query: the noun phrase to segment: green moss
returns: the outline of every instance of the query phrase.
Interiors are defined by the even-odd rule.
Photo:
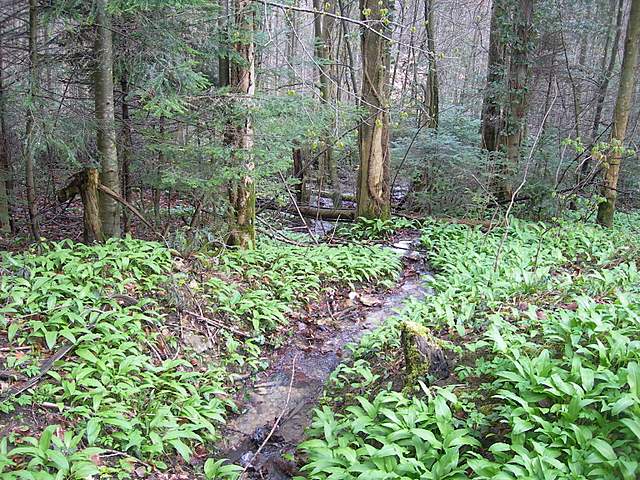
[[[418,338],[426,339],[431,337],[429,329],[424,326],[412,321],[405,321],[400,325],[401,335],[401,340],[405,361],[405,391],[410,392],[417,385],[419,380],[423,378],[428,374],[431,364],[429,360],[419,349],[419,345]]]

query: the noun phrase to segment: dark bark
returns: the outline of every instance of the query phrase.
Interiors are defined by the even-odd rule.
[[[131,191],[130,168],[132,149],[132,134],[131,121],[129,109],[129,95],[130,91],[129,84],[128,73],[126,70],[122,73],[121,80],[122,97],[121,104],[122,126],[121,162],[122,172],[122,190],[125,200],[131,203]],[[122,209],[122,223],[125,234],[130,231],[128,209]]]
[[[34,111],[38,88],[37,40],[38,20],[38,4],[37,0],[30,0],[29,5],[29,102],[26,115],[26,125],[24,153],[26,184],[27,203],[29,215],[31,235],[37,241],[40,237],[40,232],[35,185],[34,170],[34,150],[33,152],[34,138],[35,118]]]
[[[433,0],[424,0],[424,16],[428,56],[429,71],[428,72],[425,103],[427,114],[426,125],[428,128],[437,129],[439,122],[439,94],[436,57],[435,48],[435,21],[433,11]]]
[[[13,179],[8,138],[8,132],[6,122],[5,97],[4,80],[3,35],[0,30],[0,233],[13,233],[15,230],[13,219]]]

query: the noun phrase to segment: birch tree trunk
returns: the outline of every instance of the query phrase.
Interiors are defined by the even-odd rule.
[[[620,167],[623,154],[623,147],[633,98],[635,83],[635,72],[638,62],[638,54],[640,47],[640,0],[632,0],[625,41],[620,80],[613,118],[613,125],[611,138],[612,150],[605,168],[604,179],[602,189],[602,195],[606,200],[598,206],[597,222],[601,225],[608,227],[612,227],[617,197],[617,189]]]
[[[388,17],[390,6],[389,0],[360,0],[361,19],[369,26],[362,28],[361,37],[362,61],[362,91],[360,103],[365,115],[359,128],[359,143],[360,163],[357,188],[357,217],[386,219],[390,217],[390,192],[389,177],[390,173],[389,142],[389,78],[390,62]]]
[[[106,9],[108,0],[96,0],[96,25],[95,58],[96,64],[94,77],[95,99],[95,108],[97,132],[97,150],[101,165],[101,183],[119,195],[120,191],[114,110],[113,83],[113,59],[111,21]],[[116,200],[105,194],[100,195],[100,215],[102,226],[102,231],[105,237],[120,237],[120,206]]]
[[[26,180],[26,191],[31,233],[33,238],[37,241],[40,237],[40,232],[36,199],[34,172],[34,156],[35,124],[34,111],[37,92],[38,88],[37,59],[38,0],[29,0],[29,103],[26,115],[26,128],[25,137],[24,156]]]
[[[246,105],[255,92],[255,71],[254,16],[252,0],[235,0],[235,17],[238,40],[233,44],[234,56],[230,66],[230,84],[232,92],[238,95],[237,103],[242,110],[241,118],[234,118],[228,128],[226,139],[232,149],[232,157],[233,167],[238,169],[238,179],[231,182],[227,189],[230,206],[228,219],[229,223],[228,244],[243,248],[253,248],[255,244],[255,185],[252,177],[254,168],[253,155],[254,134],[251,119]]]

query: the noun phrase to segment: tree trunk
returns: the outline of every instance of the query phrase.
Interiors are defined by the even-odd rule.
[[[388,14],[391,5],[388,0],[361,0],[360,7],[362,21],[367,22],[368,28],[363,28],[361,34],[362,60],[362,84],[361,107],[366,112],[359,129],[359,141],[360,163],[357,190],[357,217],[386,219],[390,217],[390,197],[389,172],[390,168],[389,147],[389,74],[390,64]]]
[[[14,232],[13,215],[12,209],[13,199],[13,190],[12,173],[8,140],[8,133],[6,125],[5,112],[5,95],[3,79],[4,72],[3,51],[3,44],[2,46],[3,35],[0,31],[0,233],[4,234]]]
[[[606,34],[606,40],[600,65],[601,75],[596,96],[596,105],[590,139],[590,143],[595,142],[599,132],[603,110],[609,83],[615,67],[622,27],[622,23],[624,11],[624,0],[618,0],[617,13],[615,17],[615,23],[612,19],[609,23]],[[580,173],[580,180],[586,178],[589,173],[590,164],[589,157],[582,162]],[[613,19],[613,11],[616,5],[616,0],[610,0],[610,9]],[[612,40],[611,37],[615,24],[615,32]],[[609,53],[609,63],[606,62]]]
[[[255,244],[255,185],[252,177],[254,168],[253,155],[254,134],[251,119],[242,100],[238,99],[238,106],[243,110],[239,118],[234,118],[228,128],[226,139],[232,149],[231,156],[234,168],[238,169],[238,180],[232,181],[228,188],[228,197],[230,204],[228,219],[229,223],[228,244],[242,248],[253,248]],[[254,95],[255,87],[255,46],[253,38],[254,32],[254,7],[251,0],[236,0],[235,7],[236,28],[242,32],[241,39],[233,45],[234,55],[230,70],[230,84],[232,91],[245,99],[250,98]]]
[[[26,125],[24,155],[26,179],[26,187],[27,201],[30,223],[31,236],[37,241],[40,237],[40,232],[36,199],[34,172],[34,150],[33,152],[35,118],[34,111],[37,92],[38,88],[37,41],[38,17],[38,4],[37,0],[29,0],[29,84],[30,90],[29,95],[30,99],[26,114]]]
[[[496,168],[492,189],[498,202],[508,201],[512,197],[513,189],[511,178],[519,161],[521,141],[523,136],[527,105],[527,87],[529,70],[528,55],[533,16],[533,0],[518,0],[517,4],[511,5],[504,0],[494,0],[492,7],[487,80],[482,115],[482,146],[486,149]],[[504,37],[510,39],[508,46],[503,42]],[[508,51],[510,59],[507,66],[505,59]]]
[[[632,103],[635,83],[635,70],[638,63],[638,52],[640,48],[640,0],[632,0],[625,41],[620,81],[613,118],[613,125],[611,139],[612,149],[605,170],[602,192],[605,201],[599,205],[597,219],[599,224],[608,227],[612,226],[617,196],[617,188],[620,166],[623,154],[623,146]]]
[[[499,132],[503,129],[504,118],[499,103],[499,93],[503,85],[506,73],[505,68],[505,48],[500,29],[500,24],[505,14],[502,0],[492,0],[488,55],[487,78],[483,101],[481,133],[482,141],[482,147],[488,151],[490,155],[494,155],[497,150]]]
[[[533,0],[519,0],[513,16],[516,40],[510,46],[510,60],[507,86],[509,94],[505,124],[504,138],[503,142],[506,146],[506,163],[502,172],[503,182],[498,197],[502,200],[510,199],[513,194],[513,187],[511,179],[520,159],[520,151],[523,135],[526,128],[526,120],[528,80],[530,69],[528,55],[530,48],[530,35],[532,30],[533,14]]]
[[[218,87],[224,87],[229,85],[229,75],[230,71],[229,52],[225,50],[229,47],[229,35],[228,26],[229,4],[229,0],[220,0],[221,11],[218,21],[218,25],[222,39],[220,41],[221,52],[218,56]]]
[[[124,198],[127,202],[131,203],[131,192],[130,169],[132,142],[132,135],[131,122],[129,110],[128,98],[130,91],[128,77],[128,73],[125,69],[122,74],[121,79],[122,97],[121,101],[122,129],[121,163],[122,167],[122,190]],[[130,231],[129,218],[129,214],[127,209],[122,209],[122,219],[123,229],[126,234]]]
[[[304,203],[309,203],[309,192],[307,186],[307,177],[308,165],[306,165],[306,158],[304,154],[305,149],[298,147],[293,149],[292,155],[293,157],[293,175],[298,182],[295,187],[296,197],[296,201],[301,204]]]
[[[114,111],[113,84],[113,57],[111,23],[109,15],[106,10],[107,6],[107,0],[96,0],[95,79],[95,108],[97,132],[97,150],[101,165],[101,183],[110,189],[119,194],[120,190]],[[120,206],[116,200],[107,195],[100,194],[100,211],[103,233],[105,237],[120,237]]]
[[[433,0],[425,0],[424,5],[424,16],[428,56],[429,71],[427,81],[427,88],[426,109],[428,116],[426,123],[427,128],[437,129],[439,122],[439,95],[435,46],[435,28],[433,10]]]
[[[605,71],[604,69],[608,52],[608,48],[611,38],[611,30],[613,27],[613,22],[610,22],[607,34],[607,39],[602,61],[602,75],[599,84],[595,114],[591,134],[591,140],[593,141],[597,138],[609,83],[615,67],[622,27],[622,23],[624,11],[624,0],[619,0],[617,10],[615,25],[615,31],[610,51],[609,61]],[[611,4],[612,10],[616,0],[612,0]]]
[[[320,93],[322,103],[326,105],[334,105],[336,100],[336,71],[334,54],[333,50],[332,33],[334,25],[334,17],[317,13],[314,18],[315,47],[316,59],[318,69]],[[339,181],[336,158],[333,154],[332,142],[331,138],[333,126],[332,121],[328,131],[324,133],[320,148],[324,150],[320,163],[326,167],[329,174],[329,181],[333,191],[332,200],[335,208],[339,208],[341,204],[341,191]],[[314,10],[335,13],[335,3],[318,0],[313,0]]]

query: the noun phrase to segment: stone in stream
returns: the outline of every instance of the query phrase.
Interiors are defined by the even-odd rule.
[[[438,341],[431,333],[428,328],[415,322],[409,321],[403,321],[400,327],[401,331],[401,341],[405,362],[405,389],[409,391],[418,385],[418,381],[423,379],[428,375],[440,379],[448,377],[450,369],[447,359]]]

